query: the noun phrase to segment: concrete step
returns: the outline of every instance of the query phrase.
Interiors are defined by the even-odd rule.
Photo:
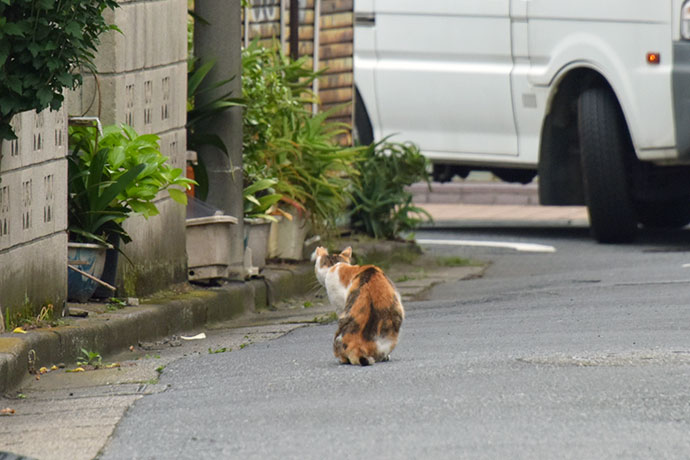
[[[533,182],[527,185],[506,183],[495,181],[471,181],[465,181],[441,183],[433,182],[430,187],[425,183],[416,183],[406,189],[413,194],[413,202],[419,204],[427,203],[434,204],[465,204],[488,205],[539,205],[537,184]]]

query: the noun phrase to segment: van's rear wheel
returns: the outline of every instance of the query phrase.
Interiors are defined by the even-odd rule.
[[[629,170],[634,152],[626,124],[616,98],[610,90],[604,87],[595,87],[584,90],[580,95],[578,102],[578,125],[585,196],[589,214],[592,233],[599,242],[606,243],[628,242],[634,238],[637,227],[637,218],[630,191]]]

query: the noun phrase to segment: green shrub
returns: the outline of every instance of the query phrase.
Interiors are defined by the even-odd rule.
[[[0,0],[0,140],[17,138],[10,125],[11,118],[19,112],[35,109],[39,111],[49,107],[54,110],[59,109],[64,99],[63,88],[73,88],[83,81],[78,71],[83,67],[93,69],[92,60],[97,49],[100,33],[117,28],[106,23],[102,15],[104,9],[115,9],[118,5],[115,0]]]
[[[402,233],[414,230],[425,220],[431,220],[431,216],[426,211],[413,205],[411,193],[406,191],[405,187],[422,180],[429,181],[427,170],[428,161],[413,143],[394,143],[385,141],[369,146],[365,153],[365,159],[357,164],[359,174],[355,182],[351,220],[352,228],[376,238],[397,239]]]
[[[306,67],[306,57],[295,61],[284,55],[279,48],[264,48],[253,42],[243,53],[243,96],[246,106],[243,122],[243,155],[245,186],[264,179],[276,179],[273,192],[282,195],[282,203],[292,205],[288,212],[307,210],[317,231],[333,228],[336,220],[346,210],[352,176],[358,174],[355,165],[364,149],[339,146],[335,139],[346,131],[347,125],[328,121],[329,111],[315,115],[311,112],[311,102],[315,101],[309,85],[321,74]]]
[[[159,213],[154,201],[160,191],[166,190],[172,199],[182,204],[188,203],[185,192],[194,181],[183,177],[181,168],[171,168],[167,158],[161,154],[158,143],[159,136],[151,134],[139,135],[128,125],[111,125],[103,128],[104,135],[100,136],[96,127],[69,127],[70,143],[68,192],[68,213],[70,237],[77,241],[106,243],[110,233],[119,234],[125,243],[131,240],[120,224],[132,214],[140,214],[147,218]]]
[[[215,117],[236,106],[243,106],[243,100],[232,96],[232,92],[227,85],[234,80],[235,76],[202,87],[202,84],[215,64],[215,60],[210,60],[202,63],[201,59],[189,59],[187,78],[188,85],[187,96],[187,120],[186,124],[187,140],[187,150],[196,151],[203,146],[212,146],[222,151],[225,155],[229,155],[227,147],[219,135],[208,130],[208,122]],[[208,175],[203,157],[199,156],[198,161],[194,168],[194,175],[198,185],[195,190],[195,195],[204,201],[208,194]],[[202,104],[198,103],[197,96],[213,91],[218,91],[215,96]]]
[[[272,161],[272,150],[276,140],[290,138],[292,133],[298,129],[301,121],[310,115],[304,105],[313,102],[313,95],[310,90],[310,85],[318,75],[305,67],[306,57],[293,61],[278,48],[267,48],[262,46],[255,40],[242,51],[242,84],[243,98],[247,103],[243,117],[243,157],[245,173],[251,178],[264,177],[276,168]]]

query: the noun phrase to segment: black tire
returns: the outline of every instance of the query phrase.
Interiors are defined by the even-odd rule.
[[[685,199],[666,202],[656,203],[642,203],[638,204],[637,209],[638,218],[640,223],[649,228],[663,228],[668,229],[681,228],[690,223],[690,201]]]
[[[615,243],[628,242],[634,239],[637,228],[637,217],[630,191],[629,172],[634,156],[634,151],[623,115],[614,94],[606,87],[595,87],[584,90],[580,95],[578,102],[578,129],[580,141],[584,191],[589,214],[592,234],[600,243]]]
[[[370,119],[362,98],[357,88],[355,88],[355,103],[354,107],[355,129],[353,135],[355,141],[360,145],[369,145],[374,141],[373,130]]]

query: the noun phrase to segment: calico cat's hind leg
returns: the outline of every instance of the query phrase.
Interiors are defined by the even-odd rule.
[[[347,346],[343,341],[342,335],[337,334],[334,339],[333,348],[334,354],[337,359],[343,364],[349,364],[350,362],[345,352],[347,347]]]
[[[369,356],[360,356],[359,359],[359,365],[364,366],[366,366],[374,364],[376,362],[375,359]]]

